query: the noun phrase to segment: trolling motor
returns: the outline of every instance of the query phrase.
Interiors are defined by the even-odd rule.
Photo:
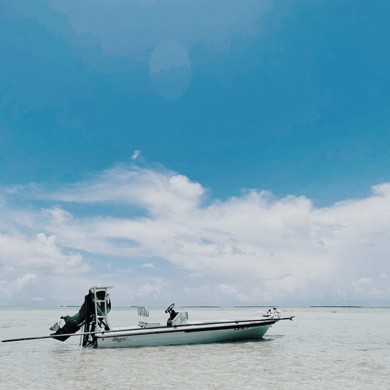
[[[94,286],[89,291],[79,312],[72,316],[62,316],[60,321],[53,325],[50,330],[56,332],[50,335],[56,339],[63,342],[69,338],[71,334],[75,333],[83,326],[83,332],[81,344],[84,346],[93,345],[95,341],[93,336],[93,332],[110,329],[107,316],[111,309],[111,301],[107,290],[113,286]]]

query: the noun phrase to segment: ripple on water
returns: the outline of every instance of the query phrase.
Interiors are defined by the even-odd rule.
[[[52,340],[41,340],[30,342],[0,344],[0,382],[5,389],[21,388],[32,389],[167,389],[177,388],[196,389],[252,389],[256,388],[279,389],[386,389],[390,388],[390,345],[388,341],[388,328],[389,310],[339,310],[336,317],[334,313],[312,309],[296,309],[293,314],[297,316],[292,323],[288,321],[275,324],[269,331],[264,339],[259,341],[164,347],[98,350],[78,348],[78,337],[62,343]],[[1,313],[1,339],[25,336],[43,335],[62,311],[56,310],[36,310],[29,310],[28,315],[10,310]],[[191,309],[190,314],[194,320],[209,318],[236,318],[239,314],[243,316],[253,314],[247,311],[232,309],[227,310]],[[134,312],[113,309],[111,323],[120,325],[135,322],[136,318]],[[154,314],[159,315],[156,309]]]

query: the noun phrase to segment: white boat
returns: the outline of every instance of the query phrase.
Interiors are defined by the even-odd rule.
[[[138,314],[140,318],[138,325],[132,327],[120,328],[110,327],[108,319],[108,314],[111,308],[111,302],[107,290],[113,286],[94,286],[89,291],[79,312],[74,316],[61,317],[62,321],[54,325],[49,329],[56,332],[48,336],[37,338],[54,338],[63,342],[70,337],[78,335],[76,332],[82,328],[80,344],[85,347],[106,348],[117,348],[195,344],[260,339],[272,325],[281,320],[292,320],[293,317],[282,318],[276,309],[269,310],[265,316],[242,320],[225,320],[201,322],[188,322],[188,312],[176,312],[172,303],[164,312],[170,315],[167,324],[145,322],[149,315],[148,307],[138,307]],[[6,341],[20,341],[29,339],[15,339]]]

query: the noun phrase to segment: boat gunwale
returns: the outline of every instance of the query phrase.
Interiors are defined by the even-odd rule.
[[[190,324],[176,325],[171,327],[165,326],[161,327],[143,328],[133,328],[121,330],[110,330],[102,332],[96,335],[97,338],[117,337],[124,337],[123,332],[129,336],[134,336],[152,334],[160,334],[182,332],[188,333],[229,329],[240,328],[246,328],[272,325],[281,320],[281,318],[277,318],[275,319],[268,319],[264,320],[260,319],[252,320],[229,321],[195,324]],[[194,328],[188,329],[188,327],[196,327]],[[185,328],[183,329],[177,329],[179,328]]]

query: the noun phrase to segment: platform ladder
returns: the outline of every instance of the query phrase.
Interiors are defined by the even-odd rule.
[[[108,297],[107,290],[113,287],[111,286],[95,286],[90,289],[90,290],[94,295],[96,325],[101,327],[101,325],[108,330],[110,329],[108,319],[107,307]],[[97,298],[97,293],[101,291],[104,291],[104,299],[102,300]],[[100,309],[99,304],[103,304],[104,310]]]
[[[108,316],[108,309],[107,305],[110,299],[107,293],[107,289],[113,288],[113,286],[102,286],[97,286],[91,287],[89,291],[93,294],[94,308],[94,321],[90,322],[86,321],[83,328],[83,334],[98,331],[102,328],[106,330],[110,329],[109,325]],[[91,339],[90,335],[83,335],[80,340],[80,345],[86,346],[90,343]],[[99,299],[98,295],[100,292],[104,292],[104,299]]]

